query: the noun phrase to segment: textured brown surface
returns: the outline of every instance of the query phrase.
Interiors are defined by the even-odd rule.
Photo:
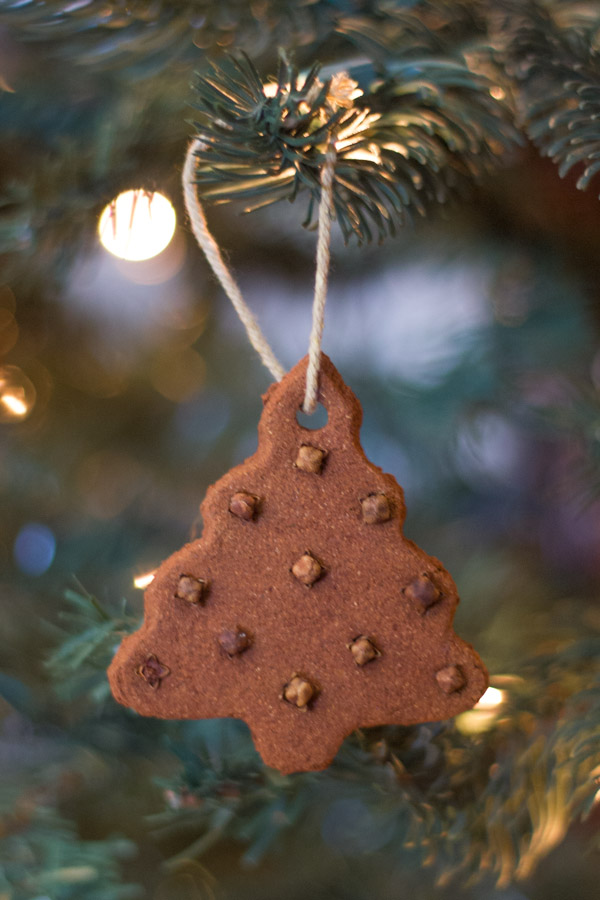
[[[487,673],[473,649],[453,633],[452,622],[458,599],[454,583],[440,563],[401,535],[405,511],[403,492],[394,479],[367,460],[358,442],[362,408],[328,358],[324,356],[320,379],[320,399],[329,414],[326,426],[313,432],[300,426],[295,418],[304,396],[306,358],[265,394],[257,453],[211,486],[202,505],[204,535],[172,555],[159,568],[145,595],[145,622],[138,632],[124,639],[108,674],[115,699],[144,715],[168,718],[236,717],[246,720],[265,763],[287,773],[322,768],[330,763],[344,737],[358,727],[426,722],[447,718],[471,707],[487,687]],[[308,587],[292,574],[294,563],[309,554],[324,568],[318,580]],[[315,473],[295,466],[302,444],[325,451],[323,468]],[[285,699],[286,688],[296,677],[309,683],[315,692],[302,709]],[[252,518],[230,512],[231,498],[242,493],[258,499]],[[189,602],[176,594],[189,592],[190,580],[179,590],[181,576],[202,582],[202,602]],[[364,638],[377,650],[371,659],[358,665],[352,645]],[[231,652],[238,631],[248,638],[242,652]]]

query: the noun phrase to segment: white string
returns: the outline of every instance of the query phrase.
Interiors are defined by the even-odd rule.
[[[219,248],[208,228],[207,221],[197,195],[195,184],[195,149],[202,146],[198,138],[189,144],[182,175],[182,181],[185,203],[194,235],[213,271],[233,305],[246,330],[249,340],[265,365],[277,381],[284,376],[285,370],[276,357],[250,309],[247,305],[233,276],[223,259]]]
[[[318,401],[319,379],[321,360],[321,350],[330,258],[330,241],[333,212],[333,192],[336,155],[335,146],[332,140],[327,152],[321,178],[321,199],[319,209],[318,234],[316,257],[315,287],[312,316],[312,326],[309,345],[309,358],[306,377],[306,387],[303,411],[311,415],[315,410]]]
[[[195,181],[195,150],[203,145],[198,138],[189,143],[182,175],[182,181],[185,204],[194,236],[205,255],[209,264],[235,309],[246,330],[249,340],[277,382],[284,376],[285,370],[279,362],[246,302],[231,272],[224,261],[218,245],[209,230],[204,212],[198,199]],[[336,159],[335,148],[332,141],[328,149],[321,177],[322,192],[319,213],[315,285],[305,396],[302,410],[307,413],[313,413],[317,403],[323,329],[330,255],[330,241],[333,212],[333,192],[335,163]]]

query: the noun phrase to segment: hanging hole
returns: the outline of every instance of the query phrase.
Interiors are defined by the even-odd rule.
[[[328,421],[328,414],[326,409],[320,402],[312,414],[303,413],[302,407],[297,412],[296,417],[299,425],[306,430],[319,430],[326,426]]]

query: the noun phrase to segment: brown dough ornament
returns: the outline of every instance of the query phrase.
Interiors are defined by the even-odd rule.
[[[145,622],[137,633],[125,638],[108,671],[114,698],[143,715],[170,718],[236,717],[246,721],[265,763],[285,773],[321,769],[330,763],[344,738],[359,727],[443,720],[473,706],[488,685],[487,672],[473,649],[453,633],[452,622],[458,601],[454,583],[440,563],[401,535],[405,511],[403,492],[395,480],[366,459],[359,442],[362,407],[327,357],[321,357],[320,398],[328,413],[328,423],[317,431],[300,427],[295,417],[304,397],[307,358],[265,393],[257,452],[210,487],[201,508],[205,525],[203,536],[175,553],[161,565],[145,595]]]

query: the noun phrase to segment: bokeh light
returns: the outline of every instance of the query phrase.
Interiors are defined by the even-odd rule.
[[[164,250],[170,242],[175,231],[176,217],[173,207],[167,198],[161,194],[138,189],[123,192],[104,209],[99,220],[98,231],[101,243],[108,251],[118,258],[130,261],[143,261],[156,256]]]
[[[481,734],[491,729],[495,724],[501,711],[501,709],[507,698],[507,691],[490,686],[472,709],[458,715],[455,720],[456,726],[460,732],[470,735]]]
[[[0,422],[16,422],[24,420],[30,413],[35,403],[36,397],[36,391],[33,384],[20,368],[8,365],[0,368]]]
[[[488,687],[474,708],[482,710],[490,710],[495,709],[503,703],[505,699],[505,692],[495,687]]]
[[[155,575],[155,570],[139,575],[135,577],[133,583],[135,588],[140,589],[144,589],[150,585],[154,579]]]
[[[154,387],[162,396],[176,403],[184,402],[190,399],[202,389],[206,378],[206,364],[204,360],[193,348],[187,347],[166,348],[163,352],[156,354],[149,369],[149,377]]]
[[[42,524],[31,522],[22,527],[19,531],[14,543],[13,554],[16,565],[24,574],[37,577],[45,573],[53,562],[56,550],[56,540],[51,530]]]
[[[459,259],[451,263],[438,256],[425,256],[411,261],[392,262],[374,273],[368,269],[352,280],[352,303],[348,303],[348,286],[333,282],[328,292],[328,321],[324,349],[340,366],[367,371],[376,376],[401,379],[418,387],[432,387],[442,384],[449,374],[467,358],[476,342],[493,321],[488,299],[492,271],[479,263],[472,264]],[[305,353],[311,324],[310,288],[299,287],[280,275],[258,271],[245,280],[245,297],[262,321],[269,322],[269,335],[282,358],[292,364]],[[239,324],[228,304],[220,304],[217,310],[227,330],[238,332]]]
[[[78,468],[76,478],[81,507],[87,514],[99,520],[107,521],[118,516],[141,495],[151,482],[151,476],[147,467],[132,455],[113,448],[106,448],[97,451],[84,458]]]

